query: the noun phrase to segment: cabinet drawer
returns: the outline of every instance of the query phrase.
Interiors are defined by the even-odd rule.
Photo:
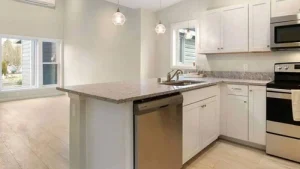
[[[220,89],[218,85],[214,86],[213,86],[200,89],[190,91],[182,93],[184,99],[183,103],[183,107],[184,106],[203,100],[204,100],[211,97],[219,95],[220,91]]]
[[[231,95],[244,96],[248,96],[248,86],[242,85],[232,85],[228,84],[227,87],[227,94]]]

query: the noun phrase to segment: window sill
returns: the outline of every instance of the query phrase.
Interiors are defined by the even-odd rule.
[[[171,66],[171,69],[177,69],[190,70],[194,70],[197,68],[193,66],[183,65],[178,65],[176,66]]]

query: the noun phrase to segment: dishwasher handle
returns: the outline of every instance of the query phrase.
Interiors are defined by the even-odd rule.
[[[160,109],[170,106],[179,105],[182,107],[183,101],[183,96],[180,94],[163,98],[157,99],[142,103],[134,104],[134,114],[136,115],[140,115],[154,111]]]

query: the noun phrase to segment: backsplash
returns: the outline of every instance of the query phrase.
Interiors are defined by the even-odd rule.
[[[206,71],[205,74],[208,77],[224,78],[237,79],[241,79],[258,80],[273,80],[274,78],[274,73],[268,72],[247,72],[229,71]]]

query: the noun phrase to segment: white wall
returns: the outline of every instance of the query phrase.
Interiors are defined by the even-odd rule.
[[[5,34],[27,36],[40,37],[44,38],[63,39],[63,22],[64,4],[64,0],[57,0],[56,7],[55,9],[47,8],[28,4],[11,0],[0,0],[0,24],[1,22],[0,30],[0,34]]]
[[[142,9],[141,12],[141,79],[153,78],[156,77],[156,67],[155,69],[156,59],[155,60],[156,51],[155,47],[156,41],[156,36],[157,36],[155,32],[156,20],[156,16],[154,12],[148,10]]]
[[[167,33],[157,39],[157,62],[158,76],[166,76],[166,72],[170,70],[169,62],[170,64],[170,24],[176,22],[199,18],[202,12],[206,11],[208,9],[213,9],[231,5],[241,4],[250,2],[255,0],[190,0],[186,0],[182,2],[174,5],[161,11],[157,12],[157,17],[161,19],[166,25],[168,29]],[[198,55],[197,61],[199,65],[203,65],[206,70],[221,71],[243,71],[243,65],[248,63],[249,71],[254,72],[273,72],[274,68],[273,67],[275,62],[285,62],[300,61],[300,52],[272,52],[270,53],[255,53],[233,54],[224,54]],[[188,15],[187,10],[192,11],[192,16]]]
[[[65,42],[64,68],[65,85],[73,85],[104,82],[139,79],[140,77],[141,31],[140,20],[141,22],[140,10],[135,10],[127,8],[121,8],[121,12],[123,12],[128,19],[124,26],[115,26],[112,22],[112,15],[117,11],[117,5],[101,0],[66,0],[65,17],[64,42]]]

